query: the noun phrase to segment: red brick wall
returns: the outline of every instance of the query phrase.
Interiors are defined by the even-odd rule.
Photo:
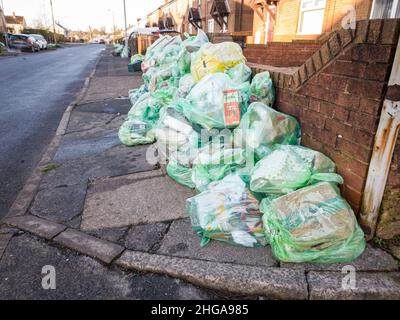
[[[285,67],[298,66],[302,65],[306,60],[320,48],[321,44],[316,41],[311,41],[309,42],[272,42],[267,45],[247,44],[244,50],[244,54],[249,62],[252,63]]]
[[[398,39],[400,20],[375,20],[358,22],[356,31],[342,30],[336,33],[309,59],[294,73],[290,74],[275,71],[271,72],[277,91],[277,99],[276,108],[282,112],[296,116],[302,125],[302,144],[322,152],[333,159],[336,163],[338,172],[344,177],[345,183],[342,187],[343,194],[355,211],[359,212],[376,130],[383,101]],[[255,72],[262,71],[256,68]]]

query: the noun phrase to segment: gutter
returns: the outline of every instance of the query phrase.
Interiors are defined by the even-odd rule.
[[[360,223],[366,235],[366,240],[371,240],[374,236],[379,216],[379,212],[381,205],[394,152],[400,128],[400,39],[399,39],[388,85],[387,93],[384,101],[373,149],[361,206]]]

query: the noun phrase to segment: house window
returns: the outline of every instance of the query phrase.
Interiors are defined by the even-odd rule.
[[[301,0],[298,29],[298,33],[303,34],[321,34],[323,25],[325,9],[326,4],[326,0]]]
[[[223,25],[222,32],[227,32],[228,17],[229,16],[225,16],[224,18],[223,16],[224,23]]]
[[[214,31],[214,19],[209,19],[208,22],[208,31],[209,33],[213,33]]]
[[[373,6],[371,12],[371,19],[378,19],[399,18],[400,16],[400,4],[399,6],[400,1],[398,0],[374,0],[373,2]]]

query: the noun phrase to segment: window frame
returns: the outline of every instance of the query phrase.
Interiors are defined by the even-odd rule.
[[[323,33],[324,21],[326,8],[327,4],[327,0],[324,0],[324,5],[318,6],[313,7],[312,9],[307,9],[305,10],[301,7],[303,7],[303,2],[306,1],[310,1],[308,0],[300,0],[299,12],[298,17],[297,34],[302,35],[318,35]],[[321,31],[318,33],[309,33],[301,31],[300,30],[302,29],[304,12],[307,12],[316,11],[318,10],[322,10],[323,19],[322,22]]]
[[[215,31],[215,22],[213,18],[209,19],[207,21],[207,32],[210,33],[214,33]],[[210,22],[212,23],[212,27],[213,25],[212,31],[210,31]]]
[[[395,16],[399,6],[400,5],[400,1],[398,0],[393,0],[390,17],[386,18],[382,17],[374,18],[373,15],[375,8],[376,4],[376,0],[373,0],[370,16],[370,19],[391,19],[396,18]]]

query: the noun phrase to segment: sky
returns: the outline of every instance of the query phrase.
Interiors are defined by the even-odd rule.
[[[113,12],[115,17],[115,23],[118,28],[124,28],[123,0],[53,0],[54,14],[55,20],[70,30],[88,30],[88,27],[97,28],[106,27],[107,31],[111,31],[113,23]],[[0,0],[0,4],[3,3],[5,14],[10,15],[14,12],[18,15],[24,15],[28,25],[33,25],[39,21],[45,21],[47,26],[51,24],[51,17],[50,0]],[[137,25],[137,18],[144,17],[163,3],[165,0],[126,0],[127,14],[127,23],[133,25]]]

